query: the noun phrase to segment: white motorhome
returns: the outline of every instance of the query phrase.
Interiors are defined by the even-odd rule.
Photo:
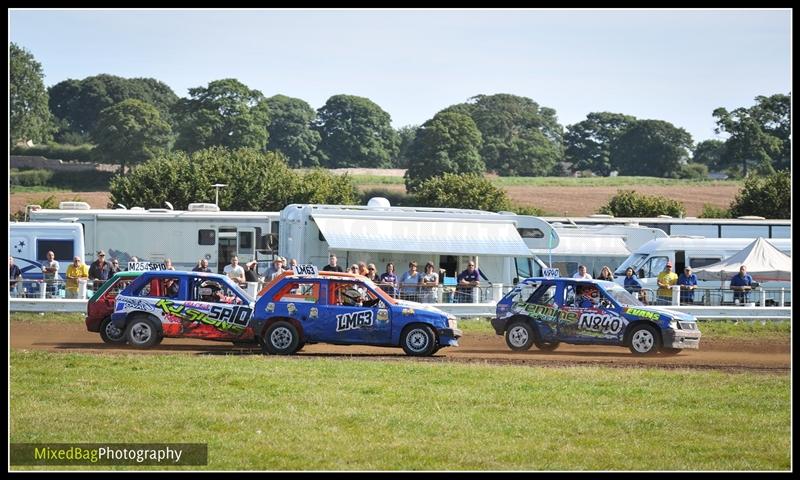
[[[602,225],[590,226],[566,225],[559,223],[551,223],[560,237],[559,245],[551,250],[531,250],[542,262],[558,269],[563,276],[570,276],[576,272],[580,264],[586,265],[588,273],[595,277],[599,275],[603,266],[609,266],[613,270],[634,251],[650,240],[668,237],[662,230],[634,225]],[[541,275],[538,271],[533,276]]]
[[[533,217],[473,210],[444,208],[391,207],[386,199],[371,199],[367,206],[291,204],[280,212],[280,255],[322,267],[328,263],[329,254],[335,254],[342,267],[361,261],[375,264],[379,273],[384,273],[387,262],[393,263],[399,277],[407,268],[410,261],[417,261],[420,271],[424,271],[424,265],[429,261],[445,273],[444,284],[453,283],[457,274],[466,269],[468,261],[475,260],[482,273],[494,284],[511,285],[515,279],[529,276],[534,258],[530,253],[531,248],[545,248],[558,245],[558,234],[548,223]]]
[[[220,211],[216,204],[191,203],[186,211],[163,209],[92,209],[84,202],[61,202],[59,209],[30,209],[30,222],[57,221],[75,222],[84,228],[86,263],[92,263],[98,250],[105,250],[110,258],[117,258],[123,266],[135,255],[140,261],[161,262],[169,258],[177,269],[191,270],[201,258],[208,259],[210,270],[221,273],[234,254],[238,256],[241,265],[254,259],[262,261],[270,260],[277,251],[278,212],[254,212]]]
[[[616,282],[622,284],[628,266],[635,270],[644,289],[657,290],[657,275],[663,271],[668,261],[673,264],[673,272],[680,275],[687,265],[695,269],[718,262],[735,254],[753,242],[754,238],[715,238],[691,237],[671,237],[649,241],[632,253],[615,271]],[[768,239],[768,242],[787,255],[791,255],[791,239]],[[729,285],[730,276],[719,281],[698,281],[698,287],[723,289]],[[766,289],[779,288],[783,287],[790,288],[789,282],[768,282],[761,285]]]
[[[75,256],[85,258],[83,229],[79,223],[53,222],[10,222],[9,227],[9,256],[13,257],[15,264],[21,269],[24,280],[39,280],[43,279],[42,264],[46,259],[48,251],[53,251],[55,260],[59,262],[59,277],[64,281],[67,268],[72,262]]]

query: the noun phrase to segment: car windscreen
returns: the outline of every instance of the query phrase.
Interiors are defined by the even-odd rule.
[[[621,305],[641,306],[645,305],[640,301],[633,295],[622,287],[618,285],[614,285],[606,288],[606,292],[612,297],[613,297],[615,301]]]

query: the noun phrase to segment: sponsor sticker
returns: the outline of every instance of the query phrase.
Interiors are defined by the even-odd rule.
[[[353,330],[372,327],[374,325],[373,314],[373,310],[365,310],[341,314],[336,316],[337,321],[336,330],[338,332],[348,331]]]

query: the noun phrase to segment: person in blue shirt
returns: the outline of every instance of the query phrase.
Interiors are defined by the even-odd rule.
[[[697,279],[696,275],[692,273],[691,268],[692,267],[686,266],[683,273],[678,277],[678,283],[681,287],[680,296],[680,300],[681,304],[689,304],[694,302],[694,291],[697,286]]]
[[[642,286],[637,277],[632,267],[628,267],[625,272],[624,284],[623,285],[625,289],[630,293],[634,294],[634,296],[638,296],[642,289]]]
[[[752,277],[746,272],[746,266],[742,265],[739,270],[739,273],[733,277],[730,282],[730,286],[734,293],[734,301],[738,301],[741,303],[747,303],[748,293],[751,289],[751,285],[753,281]]]
[[[457,277],[457,290],[456,292],[459,303],[474,303],[475,299],[473,293],[474,287],[478,287],[480,284],[480,274],[477,269],[474,261],[470,260],[467,265],[467,269],[461,272]]]

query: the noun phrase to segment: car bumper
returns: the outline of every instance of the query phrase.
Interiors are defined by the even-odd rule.
[[[85,324],[88,332],[92,332],[96,332],[95,333],[100,331],[100,324],[102,323],[102,319],[99,319],[94,317],[90,317],[86,316],[85,319]]]
[[[441,328],[436,330],[437,335],[440,346],[458,346],[458,340],[462,335],[462,330],[455,328],[456,329],[448,328]]]
[[[504,335],[506,327],[507,322],[507,318],[498,318],[496,317],[491,319],[491,324],[495,331],[497,335]]]
[[[674,330],[670,329],[663,332],[662,339],[663,346],[666,348],[689,349],[698,349],[701,335],[700,330],[691,330],[687,331],[681,330]]]

